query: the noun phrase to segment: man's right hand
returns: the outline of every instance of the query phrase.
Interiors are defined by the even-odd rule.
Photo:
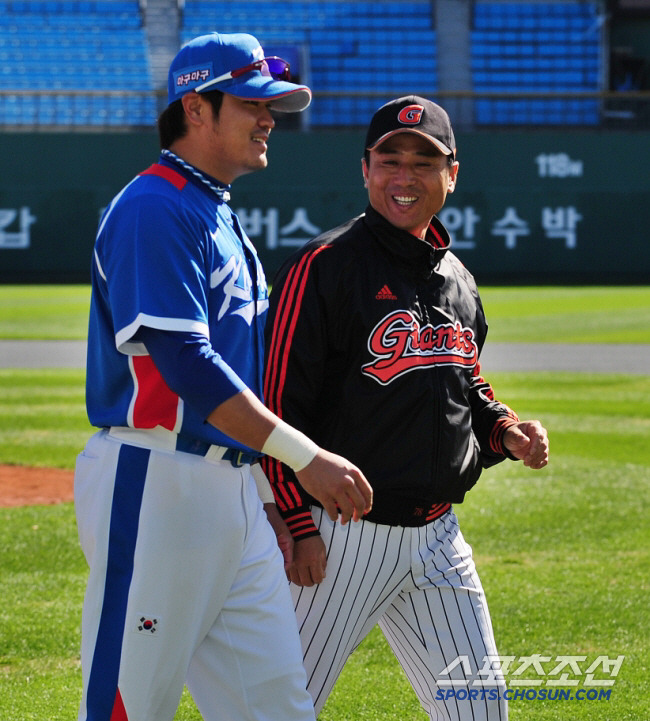
[[[321,448],[311,462],[295,475],[300,483],[307,492],[318,500],[333,521],[339,519],[343,525],[352,520],[359,520],[363,515],[371,510],[373,493],[372,488],[363,474],[358,468],[344,458]]]
[[[297,585],[309,587],[322,582],[325,578],[326,560],[326,551],[324,543],[320,536],[314,536],[295,542],[293,559],[287,570],[287,575],[290,581]]]

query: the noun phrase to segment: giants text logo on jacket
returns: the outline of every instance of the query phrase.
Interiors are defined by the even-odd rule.
[[[428,368],[438,365],[457,365],[465,367],[474,367],[478,359],[478,350],[472,329],[463,327],[458,322],[433,326],[429,324],[421,327],[419,321],[407,310],[398,310],[387,314],[375,327],[368,338],[368,348],[375,360],[361,367],[363,372],[383,385],[387,385],[395,379],[413,370]]]

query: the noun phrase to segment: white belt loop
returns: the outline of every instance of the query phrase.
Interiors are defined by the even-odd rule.
[[[218,461],[222,460],[223,456],[227,452],[228,448],[224,446],[211,445],[208,450],[204,456],[206,460],[214,461]]]

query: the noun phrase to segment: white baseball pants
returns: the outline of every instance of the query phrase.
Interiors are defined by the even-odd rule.
[[[78,459],[75,476],[75,502],[80,542],[90,567],[82,624],[82,659],[83,693],[79,721],[172,721],[185,683],[206,721],[314,721],[313,705],[307,692],[299,640],[281,553],[266,517],[247,465],[237,469],[226,462],[125,444],[101,431],[93,436]]]
[[[425,526],[416,528],[394,527],[362,521],[345,525],[334,524],[320,508],[314,507],[312,512],[325,544],[328,556],[325,581],[312,587],[291,586],[299,626],[309,690],[314,700],[316,712],[320,712],[348,657],[377,623],[398,659],[431,721],[507,721],[507,703],[503,696],[506,684],[498,667],[486,674],[486,664],[493,667],[497,652],[484,592],[477,574],[469,546],[462,537],[455,514],[452,510]]]

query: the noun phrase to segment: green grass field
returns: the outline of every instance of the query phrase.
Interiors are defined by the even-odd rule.
[[[612,287],[549,287],[517,288],[487,287],[481,289],[481,294],[490,325],[489,341],[613,342],[650,343],[650,286]],[[55,286],[24,286],[0,285],[0,338],[15,339],[86,339],[89,287],[81,285]]]
[[[64,285],[60,286],[42,285],[0,285],[0,339],[85,339],[87,334],[88,314],[90,295],[90,287],[85,285]]]
[[[527,672],[524,680],[542,680],[539,689],[552,690],[549,673],[562,658],[580,657],[578,673],[568,673],[579,685],[560,687],[573,692],[600,689],[586,686],[586,668],[601,659],[625,658],[615,679],[599,668],[595,680],[613,680],[608,700],[513,700],[510,705],[510,721],[647,721],[650,717],[648,598],[650,571],[649,480],[650,476],[650,376],[553,373],[491,373],[496,395],[516,408],[522,417],[539,417],[550,430],[552,458],[549,467],[536,473],[511,462],[487,471],[464,503],[456,508],[486,588],[500,653],[514,658],[513,672],[534,654],[551,659],[543,664],[546,676]],[[4,721],[59,721],[75,718],[80,693],[79,628],[86,567],[78,545],[72,503],[0,510],[0,599],[0,718]],[[82,370],[0,370],[0,462],[69,467],[91,431],[84,414]],[[385,641],[375,629],[352,657],[320,717],[322,721],[424,721],[425,717]],[[553,289],[556,302],[565,291],[571,299],[553,330],[579,322],[574,335],[602,342],[648,342],[650,295],[647,289],[622,289],[623,302],[613,289],[594,289],[582,303],[578,289]],[[535,289],[491,289],[483,295],[493,334],[500,340],[525,340],[532,319],[544,316],[538,310],[551,305],[549,289],[542,289],[534,303]],[[612,336],[603,337],[612,308],[629,308],[636,320],[626,331],[627,319],[609,323]],[[200,717],[186,693],[175,721],[199,721]],[[8,293],[0,287],[0,337],[7,337]],[[507,675],[512,692],[516,687],[517,675]],[[38,322],[28,323],[38,333]]]

